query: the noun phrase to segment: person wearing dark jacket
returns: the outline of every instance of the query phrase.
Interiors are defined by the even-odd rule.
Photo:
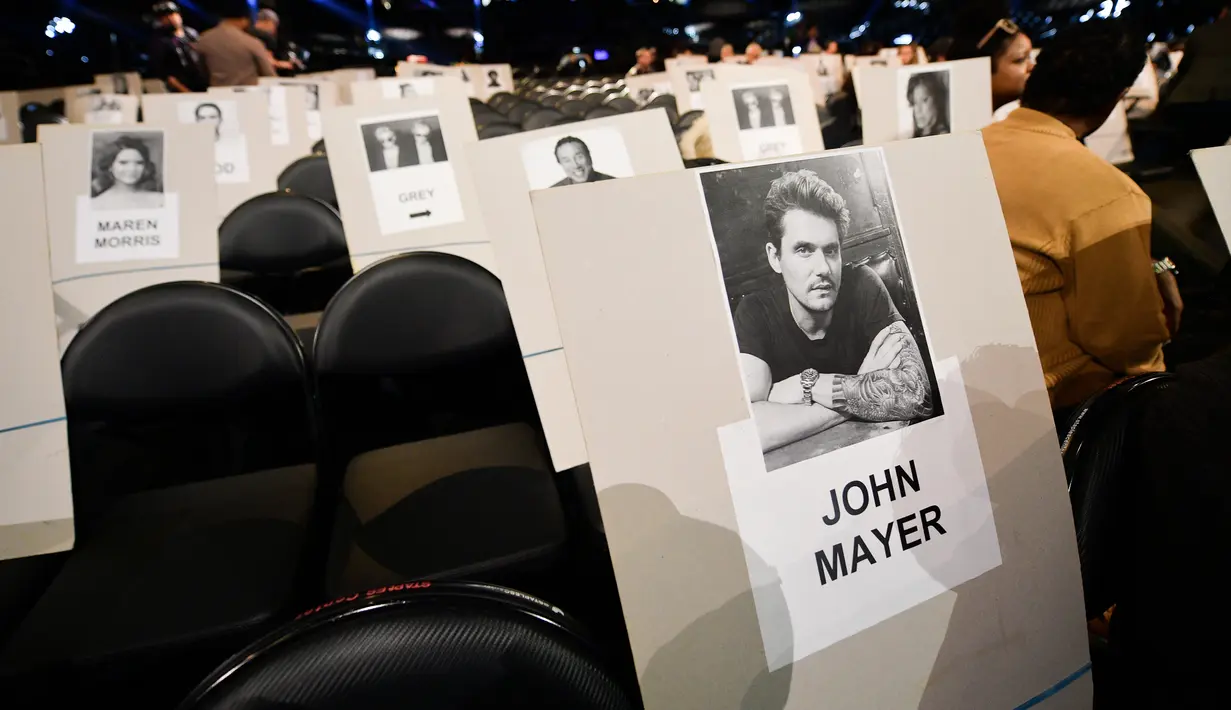
[[[208,86],[208,77],[202,60],[194,45],[199,38],[196,31],[185,26],[178,6],[173,2],[159,2],[153,6],[151,14],[155,17],[155,35],[150,47],[149,56],[150,77],[163,80],[171,92],[184,93],[205,91]]]
[[[1231,136],[1231,10],[1224,6],[1217,21],[1199,28],[1186,40],[1183,58],[1174,76],[1168,84],[1161,99],[1160,115],[1177,125],[1186,150],[1224,145]]]

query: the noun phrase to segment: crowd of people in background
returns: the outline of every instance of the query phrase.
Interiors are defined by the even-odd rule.
[[[151,77],[163,80],[169,91],[178,92],[204,91],[208,86],[233,86],[256,85],[260,77],[303,69],[293,53],[284,51],[278,37],[279,17],[273,9],[261,9],[253,20],[251,8],[245,0],[229,0],[220,6],[218,25],[200,34],[185,25],[180,9],[175,2],[158,2],[152,9],[156,31],[149,54]]]

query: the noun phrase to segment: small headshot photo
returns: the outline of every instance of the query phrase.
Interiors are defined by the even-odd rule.
[[[488,81],[487,88],[501,88],[501,86],[497,70],[488,70],[487,75]]]
[[[633,172],[630,158],[622,135],[615,127],[580,130],[527,142],[522,149],[524,167],[532,190],[560,187],[632,176]]]
[[[656,92],[653,88],[647,88],[649,87],[639,89],[636,94],[635,99],[639,104],[644,104],[650,101],[654,96]]]
[[[238,119],[239,112],[238,105],[235,100],[219,99],[211,96],[208,100],[196,103],[186,101],[178,104],[177,109],[181,123],[194,123],[212,126],[216,142],[233,135],[240,135]]]
[[[796,124],[789,92],[787,85],[777,85],[736,89],[732,91],[740,130],[752,130],[764,128],[792,126]]]
[[[415,72],[415,76],[422,77],[437,77],[444,76],[444,72],[437,70],[426,69],[422,69]]]
[[[123,110],[119,101],[114,95],[96,95],[90,98],[88,112],[117,112]]]
[[[714,73],[712,69],[702,69],[698,70],[690,70],[685,72],[686,79],[689,93],[696,93],[700,91],[700,86],[703,81],[714,79]]]
[[[307,111],[315,112],[320,110],[320,86],[316,84],[301,84],[305,90],[305,104]]]
[[[129,94],[128,78],[125,74],[119,73],[111,76],[114,92],[118,94]]]
[[[948,68],[899,75],[899,85],[904,84],[904,89],[901,93],[899,131],[900,139],[949,134],[951,130],[950,97],[950,78]]]
[[[370,172],[448,162],[448,158],[438,116],[433,115],[364,124],[360,126],[367,154]]]
[[[942,411],[928,345],[880,151],[868,151],[703,173],[700,177],[728,297],[747,391],[760,436],[768,471],[790,466],[940,415]]]
[[[398,93],[401,98],[416,97],[419,95],[414,85],[410,83],[401,83],[398,88]]]
[[[95,210],[121,210],[158,209],[164,206],[163,166],[164,152],[164,134],[160,131],[120,132],[108,131],[94,131],[91,136],[90,206]]]

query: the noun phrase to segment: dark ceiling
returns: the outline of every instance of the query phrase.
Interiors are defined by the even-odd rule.
[[[261,0],[260,5],[273,5],[283,17],[282,35],[313,51],[313,64],[324,67],[371,61],[369,49],[382,51],[386,64],[415,51],[444,63],[468,58],[473,49],[470,30],[478,29],[484,37],[483,60],[551,66],[574,46],[588,53],[602,48],[610,53],[609,71],[623,72],[637,46],[658,45],[664,52],[691,42],[686,29],[702,27],[695,37],[704,43],[719,35],[739,46],[754,38],[778,48],[788,36],[815,24],[823,37],[848,40],[853,27],[870,22],[864,38],[888,42],[905,33],[925,42],[948,32],[953,5],[960,3],[996,4],[997,0],[614,0]],[[0,88],[24,88],[87,81],[95,73],[140,67],[149,36],[142,17],[154,0],[7,0],[0,19]],[[1162,37],[1208,20],[1222,3],[1217,0],[1134,0],[1123,11]],[[1002,0],[1036,37],[1102,4],[1096,0]],[[213,24],[215,0],[178,0],[190,25],[203,29]],[[55,16],[68,17],[76,24],[72,35],[44,36],[48,22]],[[394,31],[376,44],[363,39],[369,28]],[[787,15],[798,10],[803,18],[797,26],[785,27]],[[406,36],[405,29],[417,36],[413,41],[392,38]]]

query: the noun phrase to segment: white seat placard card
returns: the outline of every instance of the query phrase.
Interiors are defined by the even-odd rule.
[[[430,96],[434,94],[437,78],[433,77],[382,77],[373,81],[355,83],[351,88],[352,92],[353,104],[357,105],[422,96]]]
[[[0,92],[0,145],[11,144],[18,144],[22,142],[20,114],[21,103],[18,92]]]
[[[973,59],[932,64],[886,67],[858,65],[854,70],[862,115],[865,145],[880,145],[893,141],[981,129],[993,121],[991,90],[989,81],[990,67],[988,58]]]
[[[1193,151],[1191,157],[1201,180],[1224,237],[1231,249],[1231,146],[1221,146]]]
[[[494,248],[500,275],[555,470],[562,471],[585,463],[587,458],[539,242],[530,200],[531,190],[566,188],[574,185],[683,169],[669,121],[664,111],[656,109],[544,129],[468,144],[467,159],[478,191],[480,208]]]
[[[702,84],[715,78],[714,65],[686,63],[667,64],[666,72],[676,98],[679,111],[683,113],[694,110],[707,110],[701,90]]]
[[[714,68],[716,80],[703,83],[701,91],[705,104],[715,156],[729,162],[778,157],[825,150],[809,79],[804,72],[784,66],[766,67],[748,67],[736,65],[722,65]]]
[[[51,553],[70,549],[74,542],[74,522],[64,398],[54,320],[53,297],[47,247],[47,230],[41,152],[37,144],[0,147],[0,207],[5,215],[7,229],[5,258],[0,261],[0,319],[5,324],[6,336],[0,343],[2,390],[0,401],[0,560]]]
[[[330,166],[355,270],[395,253],[428,250],[457,254],[495,271],[494,258],[478,211],[477,198],[463,154],[464,145],[478,141],[468,101],[459,79],[448,77],[437,79],[434,95],[341,107],[324,113],[324,135],[330,150]]]
[[[503,92],[511,92],[514,87],[511,65],[506,64],[472,64],[459,66],[469,96],[486,102],[492,95]]]
[[[275,86],[302,87],[304,91],[303,98],[306,115],[307,137],[312,144],[323,138],[321,116],[321,112],[339,105],[339,85],[324,78],[318,79],[264,77],[259,80],[261,86]],[[290,111],[295,112],[294,102],[290,101]]]
[[[142,97],[145,123],[152,126],[189,125],[204,125],[210,128],[215,157],[213,162],[215,179],[218,185],[216,226],[236,207],[252,197],[276,190],[276,178],[282,167],[276,164],[271,137],[268,98],[258,91],[244,92],[148,95]]]
[[[56,325],[62,349],[68,345],[80,325],[117,298],[143,287],[160,282],[184,280],[219,280],[215,184],[212,178],[213,128],[204,125],[162,127],[137,123],[124,126],[40,126],[39,140],[44,156],[52,283],[56,298]]]
[[[995,186],[979,134],[966,133],[872,148],[615,180],[531,194],[540,242],[646,710],[774,708],[1089,708],[1092,688],[1076,540],[1053,417]],[[654,217],[636,223],[592,218],[617,204]]]
[[[73,98],[66,103],[67,118],[73,123],[112,125],[119,124],[131,124],[137,122],[140,100],[137,95],[103,93]]]
[[[624,81],[629,96],[640,105],[644,105],[656,95],[672,94],[673,88],[669,74],[665,72],[657,72],[655,73],[626,77]],[[679,102],[677,98],[677,107]]]
[[[311,98],[308,94],[307,86],[301,86],[265,83],[257,86],[210,88],[209,93],[224,96],[228,94],[255,92],[267,98],[270,132],[271,154],[275,176],[292,163],[310,152],[314,140],[310,136],[308,128],[308,112],[303,109]]]

